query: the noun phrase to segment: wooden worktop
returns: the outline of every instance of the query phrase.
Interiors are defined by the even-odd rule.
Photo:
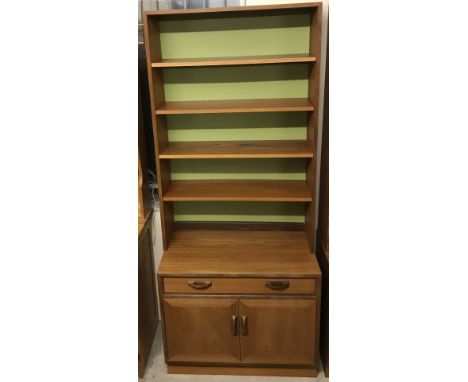
[[[308,243],[304,231],[276,231],[258,230],[248,231],[213,229],[196,229],[178,228],[173,233],[169,248],[165,252],[161,261],[158,273],[162,275],[184,276],[199,275],[221,275],[226,277],[243,276],[278,276],[298,277],[309,276],[317,276],[321,274],[315,255],[309,251]]]

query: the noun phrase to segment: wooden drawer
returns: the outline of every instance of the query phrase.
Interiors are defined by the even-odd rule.
[[[177,293],[228,294],[315,294],[315,279],[311,278],[298,279],[276,278],[171,278],[166,277],[164,280],[164,293]]]

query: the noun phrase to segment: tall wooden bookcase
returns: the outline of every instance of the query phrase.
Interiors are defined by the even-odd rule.
[[[317,374],[321,283],[321,273],[315,256],[316,160],[320,65],[321,3],[155,11],[144,13],[145,36],[153,120],[164,252],[158,275],[165,357],[170,373],[313,376]]]

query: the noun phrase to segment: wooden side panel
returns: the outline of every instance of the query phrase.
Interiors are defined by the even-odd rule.
[[[329,135],[328,112],[328,67],[328,58],[327,60],[325,82],[323,126],[320,179],[320,198],[318,228],[317,233],[318,237],[317,242],[317,256],[323,275],[322,301],[321,316],[320,352],[326,377],[328,376],[329,368],[329,290],[328,286],[329,284]]]
[[[159,26],[157,17],[151,17],[145,14],[144,21],[144,27],[146,54],[148,73],[148,78],[150,93],[152,122],[155,148],[158,184],[159,194],[162,195],[170,184],[171,170],[169,161],[159,161],[159,155],[162,150],[168,143],[168,136],[166,118],[165,116],[156,117],[155,110],[161,106],[165,101],[164,84],[162,69],[152,69],[151,62],[161,60],[161,50]],[[172,232],[172,227],[174,219],[172,203],[166,204],[160,199],[160,210],[162,227],[163,245],[164,249],[168,248],[170,239]]]
[[[164,300],[164,311],[165,321],[167,361],[202,362],[239,362],[240,358],[239,338],[237,332],[232,332],[232,317],[238,316],[238,300],[234,298],[166,298]]]
[[[150,229],[150,218],[148,218],[139,238],[138,263],[138,319],[139,371],[139,376],[143,377],[147,361],[149,356],[158,322],[158,311],[155,282],[154,266],[154,262]]]
[[[316,199],[317,145],[319,108],[320,74],[321,33],[321,27],[322,7],[320,4],[317,8],[313,9],[311,14],[310,37],[310,41],[309,54],[316,55],[316,63],[310,65],[309,86],[309,100],[314,104],[315,110],[310,116],[307,134],[307,138],[309,145],[313,148],[314,158],[307,162],[306,180],[310,191],[313,196],[312,202],[307,205],[305,218],[306,224],[306,232],[309,242],[310,251],[315,252],[315,211],[317,202]]]
[[[281,299],[241,299],[239,303],[239,314],[241,322],[241,353],[242,363],[292,364],[301,365],[314,365],[316,361],[316,299]],[[246,318],[246,330],[242,326],[242,317]]]

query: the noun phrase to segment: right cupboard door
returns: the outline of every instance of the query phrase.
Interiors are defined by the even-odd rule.
[[[241,358],[243,363],[292,364],[310,365],[316,362],[315,356],[316,346],[316,299],[296,298],[273,299],[240,299],[239,304],[239,314],[240,324]]]

